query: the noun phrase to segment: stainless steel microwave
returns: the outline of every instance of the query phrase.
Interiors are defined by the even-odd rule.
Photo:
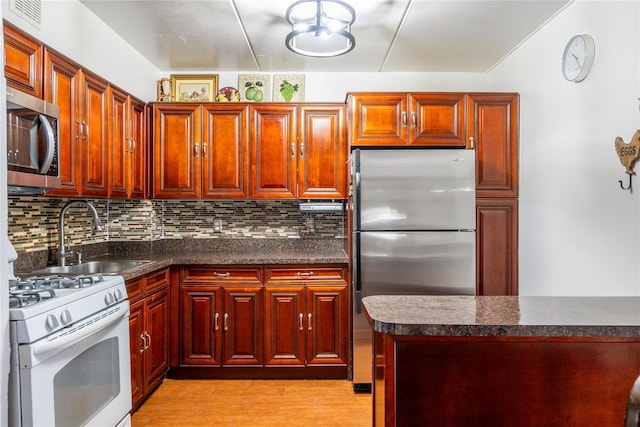
[[[42,194],[49,190],[60,187],[58,130],[59,108],[55,105],[25,93],[9,88],[7,92],[6,120],[7,124],[7,144],[8,194]]]

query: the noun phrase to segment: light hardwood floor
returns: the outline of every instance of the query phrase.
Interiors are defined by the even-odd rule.
[[[213,426],[236,427],[273,427],[277,426],[298,427],[370,427],[372,423],[372,401],[371,394],[354,393],[350,382],[343,380],[173,380],[167,379],[132,417],[132,427],[155,426]]]

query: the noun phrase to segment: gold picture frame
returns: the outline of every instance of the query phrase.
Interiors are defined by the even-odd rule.
[[[218,74],[212,75],[171,75],[171,85],[175,101],[198,102],[214,102],[218,88]]]
[[[163,78],[158,81],[157,88],[157,101],[166,102],[170,102],[174,100],[171,82],[169,78]]]

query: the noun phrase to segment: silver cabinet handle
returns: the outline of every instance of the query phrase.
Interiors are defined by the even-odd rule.
[[[293,141],[291,144],[291,158],[295,158],[295,144]]]
[[[83,121],[82,123],[84,126],[84,133],[83,140],[86,140],[88,136],[89,130],[89,125],[85,122],[87,121]]]
[[[303,317],[304,319],[303,313],[299,313],[299,330],[303,330],[304,329],[303,322]]]
[[[297,272],[298,277],[310,277],[314,276],[314,272],[312,271],[308,272]]]
[[[312,329],[312,314],[310,313],[308,313],[308,328],[307,328],[310,332]]]
[[[80,137],[83,133],[83,122],[82,122],[78,119],[77,118],[76,122],[78,125],[78,132],[76,136],[76,139],[80,139]]]
[[[146,342],[144,334],[140,334],[140,339],[141,339],[143,344],[139,350],[140,353],[143,353],[145,351],[146,347]]]
[[[231,276],[229,272],[221,273],[214,272],[213,275],[214,277],[223,278]]]
[[[217,331],[219,330],[219,324],[218,326],[219,317],[219,313],[215,313],[214,318],[214,330]]]
[[[148,350],[151,344],[151,338],[148,332],[145,332],[146,339],[147,337],[148,339],[148,343],[145,348],[145,351]]]
[[[207,158],[208,156],[207,147],[207,143],[205,142],[202,143],[202,148],[203,158]]]
[[[401,114],[402,116],[402,127],[405,128],[407,127],[407,113],[404,111],[403,110]]]
[[[199,143],[195,142],[197,143],[194,143],[194,157],[197,158],[199,157]]]
[[[411,112],[412,120],[412,128],[416,128],[417,126],[417,116],[415,111],[413,111]]]
[[[304,156],[304,143],[301,143],[300,146],[300,158],[303,158]]]
[[[228,331],[228,313],[225,313],[223,317],[223,327],[224,331]]]
[[[475,144],[474,137],[469,137],[470,148],[473,149],[475,148]]]

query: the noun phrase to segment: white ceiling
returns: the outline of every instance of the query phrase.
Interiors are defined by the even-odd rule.
[[[356,9],[356,20],[352,28],[356,41],[355,49],[344,55],[332,58],[311,58],[295,54],[285,47],[284,39],[291,30],[285,19],[286,8],[295,0],[215,0],[203,1],[181,0],[79,0],[159,69],[165,72],[181,71],[198,72],[226,71],[263,72],[293,71],[298,72],[340,71],[375,72],[487,72],[573,0],[562,1],[546,0],[345,0]]]

